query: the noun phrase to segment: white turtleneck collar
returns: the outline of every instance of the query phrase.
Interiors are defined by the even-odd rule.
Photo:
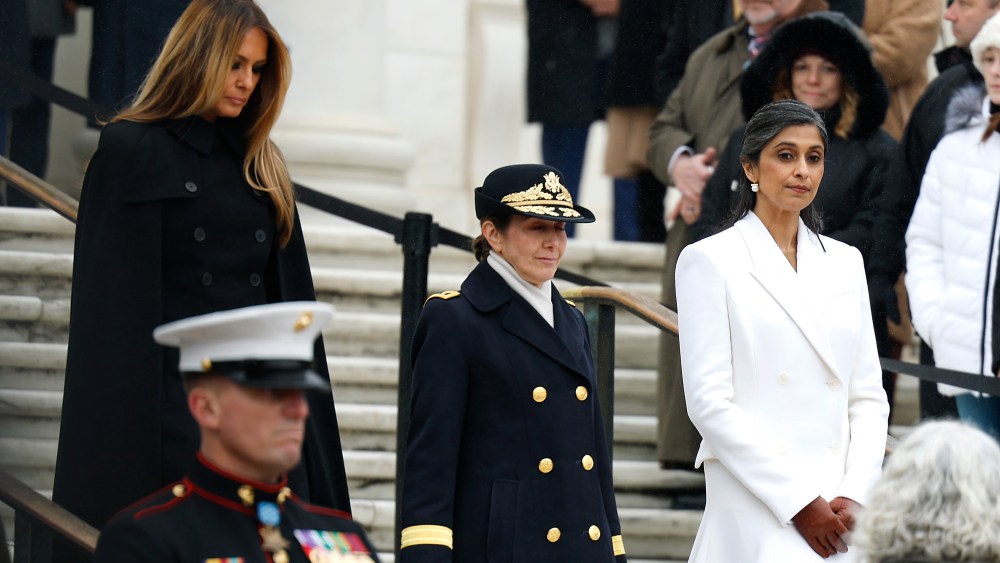
[[[523,279],[506,259],[491,250],[487,258],[487,262],[506,282],[512,289],[526,300],[542,317],[550,326],[554,327],[554,315],[551,297],[552,285],[551,280],[544,281],[540,288]]]

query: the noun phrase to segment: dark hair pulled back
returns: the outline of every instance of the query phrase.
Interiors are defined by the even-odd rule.
[[[489,254],[491,247],[484,236],[481,234],[473,239],[472,246],[476,260],[479,262],[485,261]],[[492,222],[497,230],[504,234],[511,223],[513,214],[506,214],[504,215],[488,215],[480,219],[480,225],[488,221]]]

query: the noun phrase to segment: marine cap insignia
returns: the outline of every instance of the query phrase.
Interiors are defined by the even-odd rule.
[[[550,171],[543,176],[544,182],[532,186],[526,190],[509,194],[502,198],[501,202],[523,212],[560,217],[578,218],[582,215],[573,208],[573,201],[570,192],[562,183],[558,175],[554,172]]]
[[[293,328],[295,332],[300,332],[309,327],[313,323],[314,319],[314,314],[308,311],[301,314],[295,322]]]

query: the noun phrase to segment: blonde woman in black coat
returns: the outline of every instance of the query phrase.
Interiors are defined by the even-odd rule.
[[[315,296],[290,180],[282,155],[269,136],[282,106],[291,71],[288,50],[262,10],[251,0],[194,0],[174,26],[135,101],[104,128],[84,181],[76,237],[67,370],[53,500],[99,528],[117,511],[166,484],[180,479],[199,445],[197,428],[188,411],[175,356],[157,346],[151,334],[162,323],[205,313],[279,301],[313,300]],[[350,511],[335,411],[330,394],[311,398],[303,463],[289,474],[292,488],[315,504]],[[321,344],[317,347],[318,371],[328,375]]]

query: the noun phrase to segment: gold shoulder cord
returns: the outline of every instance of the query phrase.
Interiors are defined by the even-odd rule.
[[[459,291],[450,290],[439,293],[436,293],[431,295],[425,300],[425,304],[432,299],[438,298],[439,299],[449,300],[460,295]]]

